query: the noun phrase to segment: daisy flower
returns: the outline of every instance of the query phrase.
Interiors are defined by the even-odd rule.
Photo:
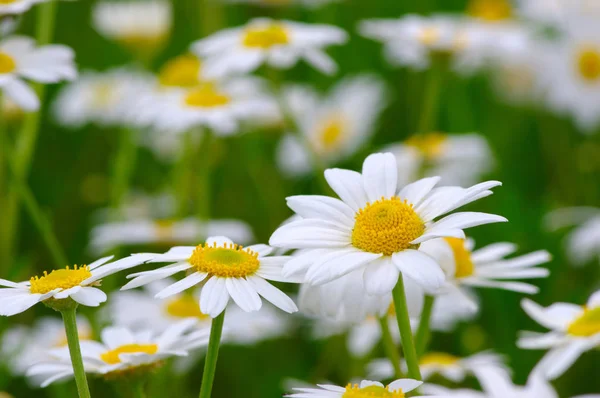
[[[428,383],[424,383],[420,389],[421,392],[430,396],[438,396],[446,398],[490,398],[487,395],[481,392],[469,389],[451,389],[433,384]]]
[[[441,176],[443,184],[464,186],[473,184],[481,179],[483,175],[491,171],[494,162],[490,147],[484,136],[475,133],[465,134],[449,134],[438,132],[432,132],[413,136],[400,143],[392,144],[384,148],[385,152],[390,152],[396,157],[398,168],[397,174],[400,185],[404,185],[416,179],[420,176]]]
[[[96,307],[107,299],[106,293],[94,286],[99,286],[101,279],[107,276],[143,263],[152,258],[152,256],[141,254],[131,256],[109,263],[113,256],[102,258],[88,265],[68,267],[45,273],[41,276],[34,276],[28,281],[16,283],[4,279],[0,279],[0,306],[0,315],[11,316],[23,312],[39,302],[54,305],[61,301],[69,298],[82,305]]]
[[[283,89],[283,99],[287,104],[287,109],[305,140],[300,140],[295,134],[288,134],[281,141],[278,149],[277,158],[279,166],[287,175],[294,176],[305,174],[311,171],[311,157],[313,152],[326,165],[331,165],[349,157],[364,145],[374,131],[374,125],[384,105],[384,87],[381,81],[372,76],[364,75],[345,79],[332,88],[329,94],[322,98],[311,87],[293,86]],[[308,153],[305,142],[312,147],[312,152]]]
[[[119,43],[133,52],[140,52],[144,54],[153,53],[162,47],[169,37],[172,24],[172,17],[171,2],[162,0],[146,0],[144,1],[127,1],[123,2],[103,1],[95,5],[92,12],[93,25],[100,34]]]
[[[124,327],[107,327],[101,333],[102,341],[80,341],[81,351],[86,373],[102,375],[105,379],[113,379],[144,374],[161,366],[165,360],[171,357],[180,357],[187,356],[190,351],[206,345],[208,341],[208,330],[198,330],[194,329],[195,321],[189,319],[174,324],[160,334],[156,334],[151,330],[145,330],[134,332]],[[69,351],[65,348],[52,350],[51,355],[56,359],[32,366],[27,373],[28,376],[43,380],[40,387],[45,387],[56,381],[72,377],[73,372],[69,357]]]
[[[291,313],[298,311],[295,303],[281,291],[265,280],[288,282],[292,280],[281,275],[281,267],[290,258],[286,256],[269,256],[273,249],[265,245],[254,245],[244,248],[234,243],[228,237],[209,237],[205,243],[197,246],[183,246],[175,247],[163,254],[150,255],[152,263],[163,262],[176,262],[170,265],[154,270],[137,273],[127,276],[133,279],[123,287],[124,290],[142,286],[154,281],[169,277],[180,271],[190,270],[189,275],[157,293],[155,297],[163,299],[182,292],[206,280],[201,289],[200,306],[202,312],[214,318],[223,312],[230,298],[242,309],[247,312],[258,311],[262,305],[261,296],[282,310]]]
[[[527,299],[522,300],[522,307],[529,316],[541,325],[550,330],[550,332],[544,333],[524,332],[520,337],[517,344],[522,349],[548,349],[549,351],[536,366],[536,370],[549,379],[554,379],[560,376],[585,352],[600,346],[600,324],[598,320],[600,316],[600,291],[592,294],[586,305],[582,306],[566,303],[557,303],[545,308]]]
[[[224,2],[231,3],[247,3],[249,4],[267,7],[280,7],[298,5],[311,9],[316,9],[330,3],[334,3],[339,2],[344,0],[223,0]]]
[[[287,198],[288,206],[303,219],[279,227],[270,238],[271,246],[301,249],[308,249],[285,264],[283,271],[284,276],[302,275],[308,283],[316,285],[332,281],[355,270],[363,270],[366,293],[377,295],[389,294],[396,284],[401,272],[422,285],[426,290],[434,291],[443,286],[445,278],[443,271],[433,258],[419,250],[419,245],[428,240],[441,237],[464,237],[463,228],[489,223],[507,221],[502,217],[490,214],[466,212],[453,214],[435,222],[435,219],[464,205],[491,194],[490,188],[500,185],[497,181],[486,182],[466,189],[455,187],[434,188],[440,177],[425,178],[399,189],[397,182],[397,166],[395,157],[390,153],[371,154],[364,162],[362,173],[340,169],[325,170],[325,179],[342,200],[321,196],[295,196]]]
[[[574,265],[583,265],[595,259],[600,262],[600,209],[592,207],[577,207],[573,208],[566,208],[555,210],[550,213],[546,216],[546,224],[549,230],[556,230],[564,227],[573,226],[577,226],[574,230],[568,234],[565,244],[568,257],[572,261]]]
[[[69,47],[61,45],[50,45],[37,47],[33,39],[21,36],[12,36],[0,41],[0,87],[6,95],[12,99],[18,106],[27,111],[36,111],[39,107],[39,100],[35,92],[23,79],[27,79],[40,83],[56,83],[62,80],[73,80],[77,74],[76,68],[73,60],[74,52]]]
[[[333,74],[337,69],[335,62],[324,52],[324,48],[333,45],[344,44],[348,39],[347,32],[337,27],[328,25],[308,24],[284,20],[278,21],[266,18],[259,18],[249,21],[245,26],[227,29],[192,44],[192,51],[199,56],[206,59],[205,66],[205,73],[212,78],[233,73],[250,73],[264,63],[278,69],[286,69],[292,67],[300,60],[304,60],[316,69],[324,73]]]
[[[29,10],[29,9],[36,4],[48,1],[50,0],[9,0],[7,1],[3,1],[0,5],[0,15],[4,16],[8,14],[22,14]]]
[[[419,366],[423,379],[426,380],[437,374],[453,382],[459,383],[463,382],[467,375],[473,374],[474,370],[483,367],[491,366],[496,367],[504,367],[503,358],[499,355],[488,352],[478,353],[468,357],[461,358],[450,354],[438,352],[431,352],[423,355],[419,360]],[[372,362],[368,365],[369,376],[378,379],[388,379],[393,377],[394,373],[394,368],[388,359],[379,359]]]
[[[414,390],[423,384],[421,381],[410,379],[398,379],[385,386],[381,383],[375,381],[365,380],[361,381],[360,384],[349,384],[345,387],[333,385],[317,385],[318,388],[293,388],[298,392],[287,395],[284,397],[297,398],[362,398],[375,397],[404,398],[406,393]],[[415,396],[414,398],[420,398]]]

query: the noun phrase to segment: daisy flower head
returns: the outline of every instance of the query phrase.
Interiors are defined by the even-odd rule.
[[[140,55],[152,55],[164,45],[169,37],[172,25],[172,11],[170,2],[163,0],[146,0],[142,1],[126,1],[122,2],[102,1],[96,4],[92,13],[93,24],[96,30],[105,37],[115,41],[134,53],[140,53]]]
[[[0,3],[0,16],[19,14],[23,14],[36,4],[41,3],[48,1],[49,0],[7,0]]]
[[[101,279],[107,276],[123,270],[128,269],[143,263],[151,258],[151,256],[141,254],[127,257],[110,263],[112,256],[102,258],[88,265],[68,267],[45,273],[41,276],[34,276],[28,281],[16,283],[4,279],[0,279],[0,307],[0,315],[11,316],[23,312],[39,302],[43,302],[55,309],[60,309],[64,306],[71,306],[73,301],[82,305],[96,307],[107,299],[106,293],[94,286],[99,286]]]
[[[310,87],[292,86],[284,89],[283,95],[290,115],[294,120],[305,140],[301,140],[293,134],[285,135],[279,146],[277,156],[279,166],[287,175],[294,176],[305,174],[311,171],[311,157],[302,141],[308,142],[314,152],[325,165],[332,165],[351,156],[371,137],[377,119],[385,103],[383,83],[374,76],[363,75],[344,79],[332,88],[329,94],[322,97]]]
[[[486,182],[468,188],[452,187],[434,188],[440,177],[424,178],[399,189],[398,184],[396,158],[390,153],[379,153],[368,156],[363,164],[362,174],[354,171],[339,169],[325,170],[325,179],[340,199],[322,196],[294,196],[287,198],[288,206],[303,219],[279,227],[271,237],[270,242],[272,246],[294,249],[308,249],[285,265],[283,271],[284,276],[303,276],[308,283],[315,285],[324,284],[356,270],[363,271],[365,288],[368,294],[381,295],[389,294],[397,283],[400,273],[410,277],[429,291],[435,291],[444,285],[445,277],[444,272],[433,258],[418,249],[420,244],[428,240],[441,237],[465,237],[461,229],[489,223],[507,221],[502,217],[490,214],[469,212],[455,213],[435,222],[438,217],[492,193],[489,189],[502,184],[495,181]]]
[[[411,379],[398,379],[385,386],[381,383],[376,381],[364,380],[357,384],[349,384],[345,387],[333,385],[317,385],[316,388],[293,388],[297,392],[284,396],[292,398],[365,398],[376,397],[399,398],[405,398],[405,394],[418,388],[423,382]]]
[[[25,111],[36,111],[39,107],[39,100],[34,90],[22,79],[26,79],[40,83],[56,83],[63,80],[73,80],[78,74],[73,60],[74,54],[71,48],[61,45],[50,45],[37,47],[33,39],[21,36],[10,36],[0,42],[0,87],[6,95]]]
[[[512,2],[509,0],[469,0],[466,11],[469,16],[487,22],[494,23],[511,19],[514,13]]]
[[[183,246],[175,247],[163,254],[151,255],[150,263],[163,262],[174,262],[173,264],[154,270],[137,273],[127,276],[133,279],[123,287],[124,290],[142,286],[154,281],[169,277],[181,271],[189,270],[189,274],[181,280],[167,287],[156,294],[157,298],[165,299],[206,281],[201,288],[200,307],[202,312],[214,318],[223,312],[230,298],[245,312],[258,311],[262,305],[261,296],[285,312],[292,313],[298,311],[295,303],[281,291],[266,281],[269,280],[285,282],[292,281],[281,274],[282,265],[290,258],[286,256],[269,256],[274,249],[265,245],[253,245],[245,248],[222,236],[208,238],[206,243],[195,246]]]
[[[522,349],[544,349],[549,350],[536,367],[536,370],[548,379],[554,379],[560,376],[585,352],[600,346],[600,292],[595,292],[589,299],[586,305],[582,306],[568,303],[557,303],[545,308],[527,299],[522,300],[522,306],[526,313],[539,324],[550,330],[546,333],[523,332],[516,344]]]
[[[450,134],[439,132],[432,132],[412,136],[402,142],[390,145],[384,148],[385,152],[390,152],[396,157],[398,168],[398,180],[400,185],[405,185],[421,176],[441,176],[441,182],[447,185],[470,185],[480,181],[482,176],[490,171],[493,166],[493,155],[485,137],[477,133],[461,134]]]
[[[293,66],[300,60],[304,60],[317,70],[327,74],[334,74],[337,69],[336,63],[323,51],[327,46],[344,44],[348,39],[347,32],[337,27],[329,25],[307,24],[298,22],[283,20],[278,21],[267,18],[257,18],[248,22],[245,26],[223,30],[207,38],[200,40],[192,45],[192,51],[202,58],[206,59],[204,66],[206,74],[211,77],[217,77],[230,74],[251,72],[263,64],[279,69],[287,69]]]
[[[135,332],[123,327],[109,327],[104,329],[101,334],[101,342],[93,341],[80,341],[81,351],[86,373],[102,375],[106,379],[120,379],[147,374],[161,366],[165,360],[171,357],[186,357],[190,351],[205,346],[208,342],[209,330],[195,330],[195,320],[187,319],[174,324],[158,335],[151,330],[143,330]],[[45,387],[54,382],[72,377],[73,373],[69,352],[67,348],[59,348],[50,352],[55,359],[34,365],[28,370],[27,375],[41,380],[40,387]]]
[[[594,260],[600,261],[600,209],[593,207],[576,207],[572,208],[565,208],[554,210],[546,216],[546,225],[548,229],[553,231],[570,226],[577,226],[566,237],[565,243],[567,255],[574,265],[580,266]]]

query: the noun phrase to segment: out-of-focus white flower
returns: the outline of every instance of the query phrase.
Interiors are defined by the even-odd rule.
[[[577,207],[573,208],[564,208],[553,211],[546,216],[546,226],[551,230],[555,230],[565,227],[574,225],[578,226],[566,237],[566,251],[570,259],[574,265],[582,265],[595,259],[600,262],[600,209],[592,207]]]
[[[33,39],[21,36],[12,36],[0,41],[0,87],[6,95],[24,110],[33,111],[39,108],[39,100],[35,92],[23,79],[41,83],[56,83],[63,80],[73,80],[78,75],[73,59],[75,54],[71,48],[61,45],[50,45],[37,47]]]
[[[600,16],[600,4],[595,0],[519,0],[517,3],[518,13],[523,17],[555,27],[559,29],[566,27],[584,17],[594,17],[596,18]]]
[[[34,364],[50,359],[49,350],[68,345],[64,329],[64,325],[60,318],[44,317],[39,319],[30,327],[20,325],[12,327],[6,331],[2,337],[1,352],[12,374],[19,376],[25,375],[26,371]],[[88,321],[82,317],[78,317],[77,321],[79,340],[88,340],[92,338],[92,331]]]
[[[44,2],[50,0],[9,0],[7,1],[3,1],[0,5],[0,15],[21,14],[27,11],[36,4]]]
[[[122,327],[107,327],[102,332],[102,342],[90,341],[80,341],[82,356],[86,373],[99,374],[109,378],[116,378],[125,373],[130,374],[143,374],[160,366],[164,360],[170,357],[178,357],[187,356],[189,351],[203,346],[208,343],[209,329],[194,329],[195,320],[187,319],[174,324],[160,334],[156,334],[151,330],[146,330],[134,332]],[[27,373],[30,377],[42,379],[41,386],[45,387],[54,382],[68,378],[73,377],[73,368],[71,364],[68,347],[51,350],[51,355],[56,359],[34,365]]]
[[[318,70],[330,74],[334,73],[337,69],[335,62],[324,52],[324,48],[336,44],[344,44],[349,37],[345,31],[337,27],[328,25],[308,24],[284,20],[278,21],[266,18],[258,18],[248,22],[245,26],[223,30],[192,45],[192,50],[201,57],[206,59],[204,66],[206,74],[210,77],[216,77],[234,73],[248,73],[265,64],[278,69],[286,69],[294,66],[301,58]]]
[[[344,0],[221,0],[228,3],[246,3],[260,6],[269,7],[284,7],[288,6],[299,5],[311,9],[315,9],[327,4],[332,3],[340,2]]]
[[[487,141],[483,136],[474,133],[468,134],[453,135],[436,132],[414,135],[403,142],[387,146],[384,150],[390,152],[396,157],[398,169],[398,181],[401,186],[424,176],[441,176],[443,185],[457,185],[462,186],[471,185],[481,180],[481,176],[490,171],[493,165],[493,157]]]
[[[488,352],[477,353],[471,356],[462,358],[445,353],[436,352],[432,352],[423,355],[419,360],[419,366],[423,379],[426,380],[437,374],[451,381],[458,383],[463,382],[467,375],[472,374],[478,368],[491,366],[494,367],[504,367],[503,358],[499,355]],[[368,366],[369,377],[377,379],[388,379],[393,377],[394,373],[394,369],[389,359],[379,359],[370,363]],[[401,365],[406,368],[405,362]]]
[[[228,343],[240,345],[251,345],[259,342],[284,336],[291,330],[291,319],[288,315],[276,310],[271,304],[264,304],[259,311],[250,313],[243,310],[237,306],[231,304],[225,315],[225,327],[224,344]]]
[[[53,112],[56,119],[60,124],[71,127],[79,128],[89,123],[93,123],[103,126],[129,126],[133,124],[132,118],[133,106],[151,87],[152,78],[144,72],[125,68],[119,68],[104,72],[84,71],[77,80],[62,89],[54,104]]]
[[[447,398],[489,398],[484,393],[477,391],[469,389],[451,389],[433,384],[426,383],[421,386],[420,391],[425,394]]]
[[[384,105],[384,88],[382,82],[372,76],[365,75],[346,79],[337,84],[326,97],[321,98],[311,87],[294,86],[284,89],[284,100],[290,115],[294,120],[300,134],[305,136],[304,141],[292,134],[285,136],[279,146],[277,156],[279,166],[286,174],[294,176],[304,174],[311,171],[311,155],[305,146],[305,140],[325,166],[329,166],[350,156],[363,146],[374,132],[374,125]]]
[[[315,386],[319,388],[312,388],[302,387],[293,389],[296,393],[285,395],[285,397],[296,398],[339,398],[354,397],[358,398],[367,397],[377,397],[404,398],[405,394],[416,389],[424,383],[411,379],[400,379],[394,381],[386,386],[381,383],[375,381],[365,380],[361,381],[360,384],[349,384],[345,387],[322,384]],[[413,398],[425,398],[420,395]]]
[[[163,0],[144,0],[142,1],[127,1],[123,2],[103,1],[96,4],[92,13],[94,27],[102,35],[117,42],[132,51],[144,54],[152,53],[161,48],[168,38],[171,30],[172,22],[171,2]]]
[[[71,299],[82,305],[94,307],[107,300],[106,293],[94,286],[99,286],[102,278],[120,271],[134,267],[152,258],[152,256],[143,254],[137,254],[109,263],[113,256],[102,258],[88,265],[80,266],[75,265],[72,269],[68,266],[64,269],[53,270],[49,273],[45,272],[41,277],[36,276],[27,281],[17,283],[6,280],[0,278],[0,315],[11,316],[23,312],[36,304],[47,300],[56,301]]]
[[[541,360],[534,371],[540,373],[548,379],[554,379],[560,376],[585,352],[600,346],[600,290],[591,296],[586,305],[582,306],[566,303],[557,303],[545,308],[527,299],[522,300],[522,306],[529,316],[541,325],[551,330],[546,333],[523,332],[517,343],[520,348],[529,349],[549,349],[548,353]]]

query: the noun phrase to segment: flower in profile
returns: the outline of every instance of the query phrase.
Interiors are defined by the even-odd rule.
[[[294,120],[300,134],[304,135],[305,139],[301,140],[295,135],[290,133],[283,138],[279,146],[277,156],[279,167],[287,174],[293,176],[305,174],[311,171],[311,156],[317,155],[324,165],[330,166],[351,156],[367,142],[374,131],[374,125],[385,103],[384,96],[384,87],[381,81],[371,75],[361,75],[345,79],[332,88],[329,94],[321,98],[311,87],[293,86],[284,89],[283,96],[289,114]],[[308,152],[304,142],[311,146],[312,151]]]
[[[398,179],[400,185],[404,185],[422,176],[440,176],[444,185],[454,185],[463,186],[473,184],[480,180],[483,175],[491,171],[493,164],[493,157],[488,142],[482,135],[474,133],[466,134],[450,134],[439,132],[431,132],[423,134],[414,135],[400,143],[392,144],[384,148],[385,152],[390,152],[396,157],[398,168]]]
[[[554,210],[546,216],[546,226],[551,230],[557,230],[561,228],[575,225],[577,227],[567,235],[565,244],[568,257],[574,265],[579,266],[587,263],[595,259],[600,263],[600,209],[593,207],[575,207],[573,208],[565,208]]]
[[[222,30],[211,36],[200,40],[192,45],[192,51],[205,60],[204,71],[208,77],[217,77],[235,73],[249,73],[256,69],[263,64],[279,69],[286,69],[292,67],[300,60],[304,60],[316,69],[324,73],[331,74],[337,70],[337,64],[323,51],[327,46],[343,44],[348,40],[347,32],[337,27],[329,25],[308,24],[284,20],[279,21],[266,18],[258,18],[250,21],[244,26]]]
[[[541,325],[551,331],[546,333],[522,332],[517,344],[521,349],[545,349],[549,350],[536,367],[536,371],[549,379],[554,379],[560,376],[585,352],[600,346],[600,292],[595,292],[589,299],[586,305],[582,306],[568,303],[557,303],[545,308],[527,299],[522,300],[522,307],[529,316]]]
[[[135,332],[123,327],[107,327],[102,332],[102,342],[92,341],[80,341],[81,351],[86,373],[102,375],[106,379],[119,379],[143,375],[158,368],[169,358],[187,356],[189,351],[205,346],[208,342],[209,333],[208,329],[200,330],[194,329],[195,321],[189,319],[173,324],[162,333],[156,334],[151,330],[143,330]],[[55,359],[34,365],[28,370],[27,375],[43,381],[39,384],[44,388],[54,382],[72,377],[73,371],[67,348],[59,348],[49,352]]]
[[[292,196],[287,199],[288,206],[303,218],[279,227],[271,237],[270,242],[272,246],[300,249],[310,249],[295,257],[285,265],[283,272],[284,276],[302,275],[309,284],[319,285],[332,281],[355,270],[364,270],[364,281],[367,294],[384,295],[392,291],[401,272],[423,286],[427,291],[435,291],[443,286],[445,278],[443,271],[433,258],[418,249],[420,244],[428,240],[443,237],[465,238],[462,229],[483,224],[506,221],[503,217],[491,214],[470,212],[455,213],[435,222],[440,216],[492,193],[489,189],[502,184],[495,181],[486,182],[469,188],[451,187],[434,188],[440,177],[424,178],[399,189],[397,182],[397,166],[395,157],[390,153],[370,155],[364,162],[362,173],[340,169],[329,169],[324,172],[328,183],[342,200],[323,196]]]
[[[9,0],[7,1],[3,1],[0,5],[0,15],[21,14],[25,13],[27,11],[36,4],[41,3],[48,1],[49,0]]]
[[[0,304],[0,315],[11,316],[23,312],[39,302],[43,302],[57,308],[67,299],[71,299],[82,305],[94,307],[107,300],[106,294],[95,286],[100,286],[100,280],[109,275],[139,265],[152,258],[150,255],[139,254],[127,257],[114,262],[106,263],[112,259],[112,256],[100,259],[88,265],[68,267],[45,273],[41,276],[34,276],[28,281],[17,283],[0,279]]]
[[[34,90],[22,79],[26,79],[40,83],[56,83],[62,80],[73,80],[78,74],[73,60],[74,52],[69,47],[61,45],[50,45],[37,47],[33,39],[21,36],[12,36],[0,41],[0,87],[6,95],[12,99],[18,106],[27,111],[35,111],[40,107],[39,100]]]
[[[201,289],[200,310],[214,318],[223,312],[230,298],[245,312],[258,311],[262,305],[261,296],[279,308],[289,313],[297,311],[295,303],[281,291],[265,280],[288,282],[293,280],[282,276],[281,271],[283,264],[290,258],[286,256],[269,256],[273,249],[265,245],[253,245],[245,248],[222,236],[208,238],[204,245],[175,247],[163,254],[150,255],[152,263],[163,262],[176,262],[170,265],[154,270],[136,273],[128,276],[133,279],[123,287],[124,290],[142,286],[171,276],[181,271],[191,270],[186,277],[158,292],[155,297],[163,299],[170,297],[193,287],[206,280]]]
[[[144,55],[151,55],[162,48],[170,34],[172,23],[172,17],[171,2],[162,0],[147,0],[143,1],[127,1],[121,2],[103,1],[96,4],[92,14],[94,27],[102,35],[117,42],[132,52]]]
[[[462,382],[468,375],[473,374],[476,369],[483,367],[504,367],[503,358],[496,354],[488,352],[483,352],[462,358],[447,353],[437,352],[431,352],[423,355],[419,360],[419,366],[423,379],[426,380],[437,374],[451,381],[458,383]],[[369,376],[376,379],[388,379],[393,377],[394,373],[394,369],[389,359],[376,359],[368,365]]]
[[[357,384],[349,384],[345,387],[333,385],[317,385],[316,388],[293,388],[298,392],[287,395],[284,397],[297,398],[362,398],[375,397],[404,398],[405,394],[418,388],[423,382],[411,379],[398,379],[385,386],[381,383],[374,381],[364,380]],[[416,396],[413,398],[421,398]]]

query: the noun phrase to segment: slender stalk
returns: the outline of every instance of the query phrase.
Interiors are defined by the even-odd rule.
[[[434,296],[426,295],[425,298],[418,328],[415,340],[416,340],[416,349],[418,357],[422,356],[425,352],[429,341],[430,335],[430,321],[435,298]]]
[[[64,323],[70,355],[73,367],[79,398],[89,398],[91,397],[88,386],[80,348],[77,324],[76,319],[76,308],[62,310],[61,313]]]
[[[135,166],[137,150],[136,137],[136,131],[128,129],[124,129],[120,132],[119,143],[112,167],[111,206],[116,209],[121,203],[129,188],[131,179]]]
[[[419,368],[418,361],[411,328],[407,305],[403,278],[401,274],[393,291],[393,299],[395,307],[397,320],[401,336],[402,344],[408,369],[408,376],[413,379],[420,380],[422,379]]]
[[[208,348],[206,357],[199,398],[210,398],[215,374],[221,337],[222,333],[225,314],[225,309],[222,313],[212,320],[211,330]]]
[[[394,369],[394,373],[395,379],[399,379],[403,377],[401,368],[400,363],[400,356],[397,348],[393,341],[388,322],[388,316],[386,315],[379,318],[379,321],[382,333],[382,340],[384,349],[388,358],[391,362]]]
[[[422,133],[429,133],[435,126],[439,105],[440,93],[443,75],[442,67],[434,60],[428,73],[421,111],[417,132]]]
[[[133,388],[132,397],[135,398],[146,398],[146,394],[144,386],[144,381],[139,381],[132,384],[132,390]]]

